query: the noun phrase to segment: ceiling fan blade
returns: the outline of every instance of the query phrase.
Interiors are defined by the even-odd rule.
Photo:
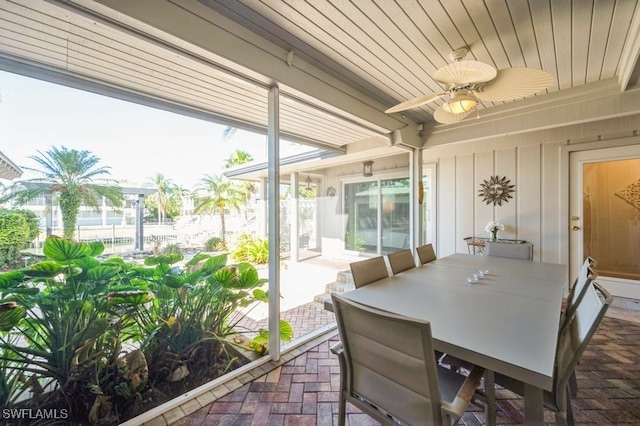
[[[554,77],[546,71],[532,68],[521,67],[517,68],[507,68],[499,70],[495,79],[473,91],[477,98],[483,101],[497,102],[506,101],[527,97],[548,88],[554,81]]]
[[[385,113],[393,113],[417,107],[437,99],[446,94],[445,92],[424,95],[414,99],[403,102],[393,107],[386,110]]]
[[[457,114],[449,112],[444,109],[442,105],[435,110],[433,117],[436,121],[443,124],[450,124],[458,122],[467,117],[473,111],[469,111],[462,113]]]
[[[460,60],[443,67],[439,69],[433,74],[433,78],[441,83],[450,84],[483,83],[491,80],[495,78],[497,72],[495,68],[482,62],[469,60]]]

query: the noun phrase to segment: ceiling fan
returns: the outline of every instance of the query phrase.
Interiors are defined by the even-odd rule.
[[[448,97],[447,101],[436,109],[434,113],[434,118],[438,123],[449,124],[457,122],[467,117],[477,106],[478,102],[484,101],[493,102],[507,101],[526,97],[545,89],[553,83],[554,77],[546,71],[525,67],[509,68],[498,70],[487,64],[477,61],[464,59],[469,49],[465,47],[456,50],[451,53],[450,58],[454,62],[439,69],[433,74],[433,78],[446,86],[446,91],[424,95],[414,99],[403,102],[385,111],[387,113],[393,113],[417,107],[444,97]]]

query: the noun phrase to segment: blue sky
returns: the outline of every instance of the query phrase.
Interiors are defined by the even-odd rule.
[[[255,159],[265,159],[265,137],[238,130],[231,141],[223,141],[222,136],[225,126],[175,114],[0,71],[0,150],[18,166],[38,167],[29,157],[54,146],[88,150],[102,159],[100,165],[110,166],[112,178],[125,180],[132,184],[143,184],[158,171],[185,188],[192,188],[203,175],[219,173],[224,160],[236,149],[248,150]],[[25,173],[23,179],[32,176]]]

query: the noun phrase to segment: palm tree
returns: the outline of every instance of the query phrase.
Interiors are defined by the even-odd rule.
[[[96,167],[101,159],[88,151],[53,147],[45,152],[37,151],[38,155],[28,157],[40,165],[39,169],[35,168],[23,167],[24,169],[41,174],[41,177],[16,182],[12,187],[10,192],[3,200],[15,200],[18,205],[23,205],[40,196],[48,194],[58,198],[62,216],[63,226],[63,238],[73,239],[78,214],[82,204],[100,210],[102,197],[106,197],[114,207],[121,207],[124,198],[120,187],[116,186],[114,181],[102,177],[110,174],[110,167]]]
[[[220,215],[221,225],[222,240],[225,241],[226,228],[225,223],[225,210],[232,208],[239,210],[244,203],[244,192],[242,188],[228,180],[224,176],[212,175],[205,175],[201,180],[199,185],[196,189],[196,194],[204,194],[196,198],[194,210],[196,214],[206,213],[213,214],[217,213]]]
[[[241,150],[235,150],[225,161],[224,168],[227,169],[240,165],[253,161],[253,157],[248,152]]]
[[[248,152],[241,150],[237,150],[229,156],[225,161],[224,168],[227,169],[253,161],[253,157]],[[254,182],[248,181],[244,181],[241,185],[244,191],[244,202],[246,205],[249,201],[252,195],[258,192],[258,188]],[[245,211],[245,220],[246,218],[246,209]]]
[[[171,179],[167,178],[161,173],[157,173],[150,179],[150,183],[156,190],[155,197],[158,219],[158,223],[161,224],[165,221],[167,209],[170,204],[174,204],[177,200],[175,199],[181,197],[181,190]]]

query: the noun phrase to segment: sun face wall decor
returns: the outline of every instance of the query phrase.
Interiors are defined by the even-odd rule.
[[[480,184],[479,197],[483,197],[483,200],[487,205],[493,203],[494,207],[496,205],[501,206],[503,202],[507,203],[508,199],[512,198],[511,193],[515,192],[514,188],[516,185],[510,185],[510,180],[505,177],[499,178],[501,177],[497,176],[491,176],[489,180],[485,180]]]

